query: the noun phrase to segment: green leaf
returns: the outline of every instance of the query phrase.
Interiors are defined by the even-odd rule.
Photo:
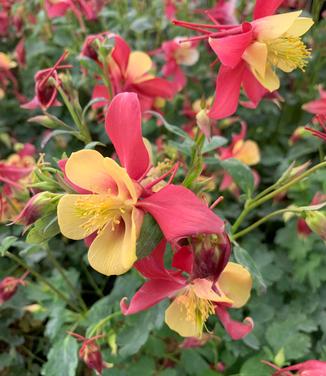
[[[204,145],[202,150],[202,154],[207,153],[216,149],[217,148],[222,146],[226,144],[227,143],[227,139],[223,137],[219,136],[214,136],[209,140],[205,139]]]
[[[289,317],[288,319],[278,322],[273,322],[268,328],[266,332],[266,337],[267,341],[270,345],[276,354],[283,348],[286,360],[291,359],[298,359],[303,357],[309,352],[311,345],[311,340],[309,335],[300,332],[301,328],[300,325],[305,321],[305,315],[298,315],[298,317]]]
[[[252,376],[256,375],[263,376],[270,376],[272,371],[272,369],[268,366],[262,363],[261,360],[264,359],[260,356],[254,356],[249,359],[245,362],[241,368],[240,375],[241,376]]]
[[[265,292],[266,290],[266,285],[261,273],[252,257],[249,254],[246,250],[238,245],[236,245],[233,250],[233,253],[236,261],[248,269],[253,278],[255,287],[261,292]]]
[[[44,376],[56,376],[60,375],[65,376],[75,376],[78,363],[78,357],[77,353],[78,347],[77,341],[71,336],[67,336],[62,339],[56,342],[50,350],[48,354],[48,359],[47,363],[43,367],[41,373]]]
[[[139,260],[149,255],[162,239],[163,237],[161,230],[157,223],[151,215],[146,214],[144,219],[139,238],[137,242],[137,246],[136,253]]]
[[[180,365],[187,373],[187,375],[202,375],[205,370],[209,369],[209,365],[206,361],[196,350],[192,349],[186,349],[181,353]]]
[[[50,213],[43,217],[38,219],[34,224],[32,228],[29,232],[26,239],[27,242],[33,244],[40,244],[44,242],[49,240],[59,233],[60,233],[59,227],[57,221],[56,213]]]
[[[185,139],[189,139],[193,144],[193,142],[187,133],[180,128],[174,125],[168,123],[162,115],[157,112],[153,111],[146,111],[146,113],[153,115],[161,120],[164,126],[168,131]]]
[[[3,256],[4,256],[7,250],[13,245],[14,245],[17,240],[17,237],[13,236],[6,236],[2,241],[0,245],[0,255]]]
[[[165,301],[145,311],[140,313],[132,317],[132,324],[125,327],[119,335],[117,340],[119,347],[120,345],[119,354],[123,357],[129,356],[138,352],[141,347],[145,344],[151,331],[155,328],[155,329],[159,329],[163,324],[164,318],[164,314],[166,306]]]
[[[230,174],[234,181],[240,188],[244,192],[246,193],[247,197],[251,197],[254,189],[254,178],[250,168],[246,165],[240,161],[234,158],[230,158],[222,161],[220,161],[222,168],[226,170]]]

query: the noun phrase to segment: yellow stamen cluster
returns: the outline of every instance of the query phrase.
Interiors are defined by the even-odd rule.
[[[268,59],[270,63],[274,66],[279,66],[282,70],[281,65],[289,67],[289,71],[298,68],[304,71],[304,69],[308,62],[311,52],[302,41],[299,37],[288,36],[287,34],[275,39],[268,42]]]
[[[187,311],[187,315],[186,319],[189,321],[195,322],[197,326],[198,330],[198,335],[201,335],[203,330],[204,325],[209,316],[215,312],[214,308],[214,304],[210,301],[206,299],[201,298],[197,296],[192,288],[190,288],[183,294],[183,303]]]
[[[115,231],[115,226],[120,224],[121,216],[123,214],[126,212],[127,208],[119,199],[112,199],[112,197],[108,197],[107,195],[103,195],[99,200],[99,196],[95,196],[93,200],[88,197],[86,200],[84,197],[82,197],[76,201],[75,208],[78,216],[82,217],[88,220],[81,226],[87,231],[96,228],[98,234],[109,222],[111,225],[111,231]]]

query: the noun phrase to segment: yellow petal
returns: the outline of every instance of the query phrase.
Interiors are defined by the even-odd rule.
[[[256,71],[252,71],[255,76],[257,79],[261,84],[263,86],[268,90],[272,92],[276,90],[280,87],[280,81],[277,75],[269,63],[266,67],[265,76],[263,77],[259,75]]]
[[[268,52],[267,47],[265,43],[258,42],[254,42],[246,49],[242,57],[251,67],[253,69],[258,72],[259,75],[263,77],[265,76],[267,57]]]
[[[176,59],[178,64],[186,65],[187,66],[191,66],[195,64],[198,61],[199,57],[199,53],[197,49],[195,48],[191,48],[184,46],[181,45],[181,49],[176,51]]]
[[[260,153],[259,148],[256,142],[249,140],[245,141],[241,140],[239,140],[235,145],[233,149],[234,157],[235,158],[248,165],[249,166],[255,165],[255,164],[259,163],[260,159]]]
[[[95,193],[104,194],[109,194],[121,196],[122,199],[130,197],[133,201],[137,200],[137,193],[134,184],[124,168],[120,167],[115,161],[110,158],[104,158],[101,154],[94,150],[82,150],[71,154],[65,166],[65,171],[68,178],[73,183],[82,188]]]
[[[135,82],[141,82],[144,75],[147,73],[151,70],[153,64],[151,59],[150,56],[143,52],[139,51],[134,51],[130,53],[127,70],[127,77],[130,81]]]
[[[184,337],[200,337],[202,328],[199,328],[196,322],[195,318],[190,318],[187,307],[188,307],[188,297],[184,295],[180,295],[172,302],[165,312],[165,322],[171,329],[175,331],[180,335]]]
[[[116,191],[116,186],[112,178],[108,174],[108,172],[103,163],[104,158],[101,154],[94,150],[82,150],[71,154],[65,166],[65,171],[68,179],[78,186],[89,191],[97,193],[107,193],[111,190]]]
[[[207,279],[195,279],[191,284],[194,291],[197,297],[210,301],[217,302],[232,304],[233,304],[233,301],[223,294],[223,291],[221,291],[222,294],[220,295],[212,290],[212,281],[211,281]]]
[[[287,30],[286,34],[287,34],[294,37],[299,37],[304,34],[311,28],[314,23],[312,19],[307,17],[300,17],[296,19],[291,27]]]
[[[137,201],[138,195],[135,185],[129,176],[125,168],[120,167],[113,159],[109,158],[104,158],[104,166],[109,176],[113,179],[116,184],[118,188],[118,196],[125,199],[130,198],[134,204]]]
[[[257,37],[257,40],[262,42],[277,38],[288,31],[303,11],[295,11],[297,12],[292,12],[280,14],[264,17],[260,19],[253,21],[254,31]]]
[[[245,268],[238,264],[231,262],[229,262],[226,266],[221,275],[218,281],[219,288],[223,291],[226,296],[230,298],[233,302],[232,307],[237,308],[242,307],[248,300],[250,296],[250,292],[252,287],[252,279],[250,274]]]
[[[126,212],[121,218],[120,224],[115,226],[114,231],[112,231],[111,224],[107,225],[91,244],[88,253],[89,264],[98,272],[108,276],[113,275],[119,275],[127,272],[133,265],[137,258],[136,255],[136,244],[137,234],[139,231],[140,222],[136,223],[136,216],[138,220],[142,214],[138,209],[133,209],[133,212]]]
[[[91,226],[85,226],[87,222],[90,218],[79,215],[76,209],[76,203],[82,198],[83,200],[92,199],[95,195],[94,195],[65,194],[59,201],[57,209],[58,222],[61,233],[65,236],[70,239],[77,240],[83,239],[97,230],[97,225]]]

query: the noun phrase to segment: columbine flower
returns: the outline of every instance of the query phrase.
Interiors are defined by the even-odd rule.
[[[179,42],[185,38],[177,37],[172,40],[164,42],[158,52],[162,51],[164,53],[165,63],[162,69],[163,75],[167,77],[171,77],[174,85],[175,85],[176,91],[182,90],[186,84],[186,77],[183,71],[180,66],[192,66],[198,61],[199,57],[199,53],[196,47],[197,44],[193,42],[187,42],[181,43]]]
[[[9,276],[0,281],[0,304],[2,304],[7,301],[13,297],[17,290],[19,285],[25,286],[26,285],[25,278],[28,276],[29,272],[25,272],[20,278],[17,278]]]
[[[167,270],[164,266],[164,253],[166,244],[163,240],[150,255],[134,264],[137,270],[148,279],[133,297],[128,307],[125,297],[120,304],[123,313],[127,315],[136,313],[149,308],[166,298],[175,298],[165,312],[165,321],[170,328],[185,337],[201,337],[207,320],[210,315],[216,314],[227,331],[233,339],[240,339],[250,332],[253,326],[252,320],[248,318],[242,323],[232,321],[226,308],[241,308],[249,298],[252,285],[251,277],[248,271],[238,264],[230,262],[223,268],[213,290],[211,280],[207,278],[192,278],[193,254],[180,248],[181,255],[176,252],[172,265],[178,270]],[[183,272],[189,273],[189,279],[183,276]]]
[[[211,211],[189,190],[181,186],[168,184],[157,192],[151,190],[156,181],[144,187],[141,183],[150,169],[150,158],[141,134],[141,114],[140,103],[135,93],[121,93],[112,100],[106,115],[106,130],[114,146],[122,167],[117,164],[113,159],[104,157],[95,150],[83,150],[72,154],[65,164],[64,169],[66,177],[78,194],[64,194],[58,205],[58,221],[62,234],[71,239],[83,239],[92,235],[93,240],[89,248],[88,257],[92,267],[105,275],[122,274],[129,270],[136,260],[136,242],[142,223],[143,216],[147,212],[151,214],[160,226],[163,233],[170,242],[189,235],[204,233],[222,233],[224,228],[223,221]]]
[[[60,65],[63,60],[67,57],[68,53],[66,51],[58,60],[53,67],[41,70],[36,73],[34,77],[35,85],[35,95],[33,99],[29,102],[20,107],[27,109],[31,109],[41,108],[42,110],[46,110],[50,107],[54,106],[58,106],[61,104],[56,100],[57,94],[57,90],[56,86],[61,84],[58,74],[57,70],[62,69],[71,68],[71,65]],[[54,79],[55,83],[50,83],[49,80],[50,78]]]
[[[285,72],[290,72],[298,68],[304,70],[310,55],[310,51],[302,41],[300,37],[309,30],[313,23],[310,18],[300,17],[302,11],[273,15],[283,1],[277,0],[271,0],[267,2],[263,0],[257,0],[254,11],[254,21],[246,22],[241,25],[221,25],[216,23],[212,25],[193,24],[181,21],[175,21],[175,24],[196,30],[205,35],[188,39],[190,40],[208,39],[209,44],[222,64],[216,80],[216,96],[210,112],[210,118],[219,119],[232,115],[237,110],[241,85],[252,103],[257,105],[265,94],[277,90],[281,84],[275,70],[279,69]]]
[[[117,35],[112,34],[108,37],[114,39],[114,47],[107,58],[108,64],[108,72],[103,70],[103,74],[111,83],[111,89],[101,83],[95,86],[93,93],[92,98],[105,98],[106,100],[94,104],[94,108],[102,107],[108,104],[111,95],[123,92],[133,92],[137,93],[141,104],[142,111],[151,109],[154,104],[156,98],[172,98],[174,91],[173,85],[168,81],[162,78],[155,77],[152,71],[153,67],[153,63],[150,57],[146,53],[139,51],[131,51],[124,39]],[[110,90],[113,92],[110,95]]]

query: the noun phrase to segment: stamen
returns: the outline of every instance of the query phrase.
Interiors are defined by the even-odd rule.
[[[306,46],[299,37],[294,37],[285,35],[268,42],[268,58],[270,62],[273,66],[279,66],[280,70],[282,67],[278,65],[283,65],[289,67],[289,69],[293,70],[297,68],[301,69],[303,71],[308,62],[308,59],[312,51],[306,47]]]
[[[106,225],[110,223],[111,227],[111,231],[115,231],[115,227],[120,224],[122,214],[126,213],[127,207],[125,203],[118,199],[110,197],[107,195],[103,195],[101,198],[100,195],[94,195],[94,198],[85,198],[81,196],[75,203],[75,207],[78,217],[85,218],[85,222],[80,226],[88,232],[95,231],[98,233],[102,231]]]
[[[196,323],[198,330],[198,335],[202,334],[205,323],[209,316],[209,315],[214,314],[215,310],[213,302],[206,299],[200,298],[195,294],[194,290],[190,287],[189,289],[184,292],[182,301],[186,309],[187,313],[186,320],[191,321]]]

